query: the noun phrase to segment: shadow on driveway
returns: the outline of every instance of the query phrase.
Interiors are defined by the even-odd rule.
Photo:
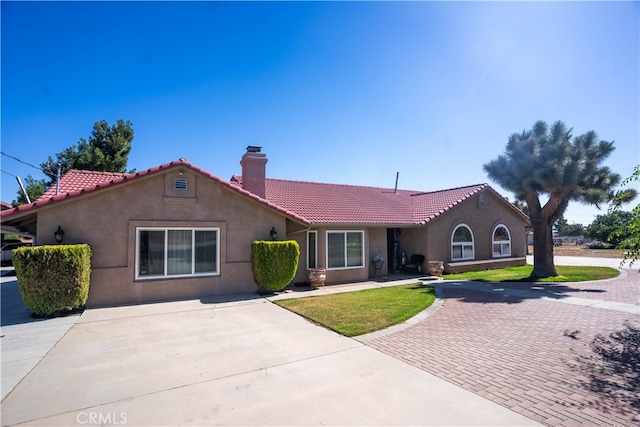
[[[3,277],[1,282],[0,293],[1,304],[0,309],[0,326],[7,326],[44,321],[45,319],[38,319],[31,317],[32,312],[24,304],[18,288],[18,283],[15,277]]]

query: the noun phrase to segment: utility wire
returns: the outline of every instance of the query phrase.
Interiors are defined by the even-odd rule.
[[[2,172],[14,177],[18,177],[17,176],[11,173],[7,172],[3,170],[0,170]]]
[[[40,171],[48,175],[55,175],[55,172],[54,172],[49,169],[46,170],[39,167],[35,166],[32,164],[19,159],[16,157],[8,154],[4,152],[0,151],[0,155],[1,154],[14,160],[31,167]]]

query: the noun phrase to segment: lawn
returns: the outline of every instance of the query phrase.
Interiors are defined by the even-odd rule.
[[[551,283],[576,282],[607,279],[615,277],[619,275],[619,271],[613,268],[605,267],[563,266],[556,266],[559,276],[540,279],[536,279],[529,277],[533,269],[531,265],[507,268],[502,269],[479,271],[456,274],[446,274],[442,276],[446,280],[466,280],[488,282],[534,282]]]
[[[322,296],[317,296],[276,301],[275,303],[306,318],[346,336],[351,337],[379,330],[404,321],[414,316],[431,305],[435,299],[435,293],[433,288],[424,286],[419,283],[373,289]]]

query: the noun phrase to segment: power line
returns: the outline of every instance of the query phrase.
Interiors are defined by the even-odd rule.
[[[17,161],[21,163],[29,166],[33,168],[41,171],[44,172],[44,170],[29,163],[21,160],[16,157],[13,156],[5,153],[5,152],[0,151],[0,155],[1,154],[12,159]]]
[[[14,177],[18,177],[17,176],[11,173],[7,172],[3,170],[0,170],[2,172]]]
[[[17,158],[17,157],[8,154],[4,152],[0,151],[0,155],[1,154],[14,160],[31,167],[40,171],[48,175],[55,175],[55,172],[54,172],[49,169],[46,170],[39,167],[35,166],[32,164]]]

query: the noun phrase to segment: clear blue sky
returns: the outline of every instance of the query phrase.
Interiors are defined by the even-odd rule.
[[[247,145],[261,145],[268,157],[267,176],[275,178],[393,187],[397,171],[401,188],[428,191],[486,182],[511,199],[512,195],[488,179],[481,166],[503,152],[509,136],[533,125],[538,120],[562,120],[578,134],[594,129],[603,140],[615,140],[616,151],[605,163],[625,178],[640,161],[640,129],[639,2],[471,2],[299,2],[1,2],[1,144],[4,152],[36,165],[89,135],[94,122],[103,119],[113,124],[119,118],[132,121],[136,133],[128,167],[142,170],[183,157],[225,180],[241,170],[239,161]],[[571,222],[588,224],[599,211],[572,202],[565,216]],[[39,171],[2,156],[1,170],[14,175],[44,177]],[[15,200],[17,187],[14,177],[2,172],[2,201]]]

